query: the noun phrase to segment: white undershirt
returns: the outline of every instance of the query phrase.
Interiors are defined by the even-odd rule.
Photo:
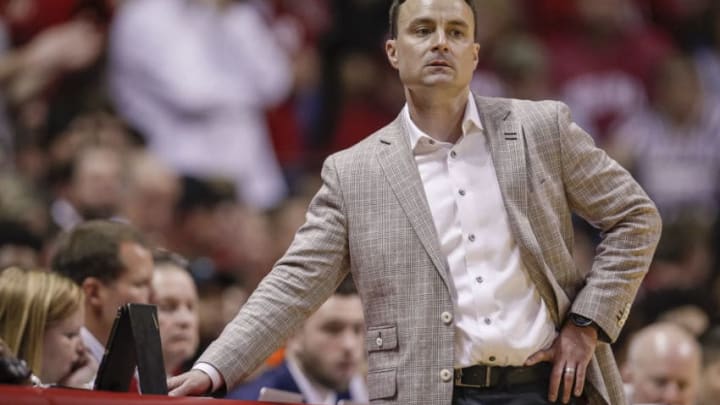
[[[488,144],[473,96],[470,93],[462,124],[463,134],[455,144],[435,140],[423,132],[412,122],[407,105],[402,112],[408,131],[410,143],[425,191],[443,254],[447,260],[451,293],[454,307],[455,343],[455,367],[462,367],[477,364],[521,366],[532,353],[549,347],[557,333],[547,308],[524,269],[518,246],[513,238]]]

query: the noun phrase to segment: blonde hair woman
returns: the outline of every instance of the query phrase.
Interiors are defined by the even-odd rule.
[[[18,268],[10,268],[0,273],[0,336],[7,344],[14,355],[25,360],[33,372],[43,383],[77,387],[85,387],[94,377],[97,370],[97,363],[90,359],[82,343],[79,332],[84,320],[82,290],[73,281],[58,274],[39,271],[25,271]]]

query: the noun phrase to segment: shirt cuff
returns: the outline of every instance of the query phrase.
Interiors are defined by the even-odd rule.
[[[224,381],[222,376],[218,370],[215,367],[208,363],[201,362],[196,364],[191,368],[194,370],[199,370],[203,372],[209,376],[211,380],[212,384],[211,390],[214,392],[220,388],[224,385]]]

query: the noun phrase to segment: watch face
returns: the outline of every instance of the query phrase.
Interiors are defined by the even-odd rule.
[[[580,315],[576,314],[570,314],[570,319],[575,325],[585,327],[585,326],[589,326],[594,322],[590,319]]]

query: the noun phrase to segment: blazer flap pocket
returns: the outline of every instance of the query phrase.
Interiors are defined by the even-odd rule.
[[[372,370],[368,372],[367,381],[367,385],[369,389],[369,399],[372,400],[392,397],[396,395],[396,368],[391,369],[387,369],[372,371]]]
[[[386,326],[369,327],[366,334],[366,345],[368,352],[391,350],[397,348],[398,344],[397,337],[397,329],[396,325],[384,325]]]

